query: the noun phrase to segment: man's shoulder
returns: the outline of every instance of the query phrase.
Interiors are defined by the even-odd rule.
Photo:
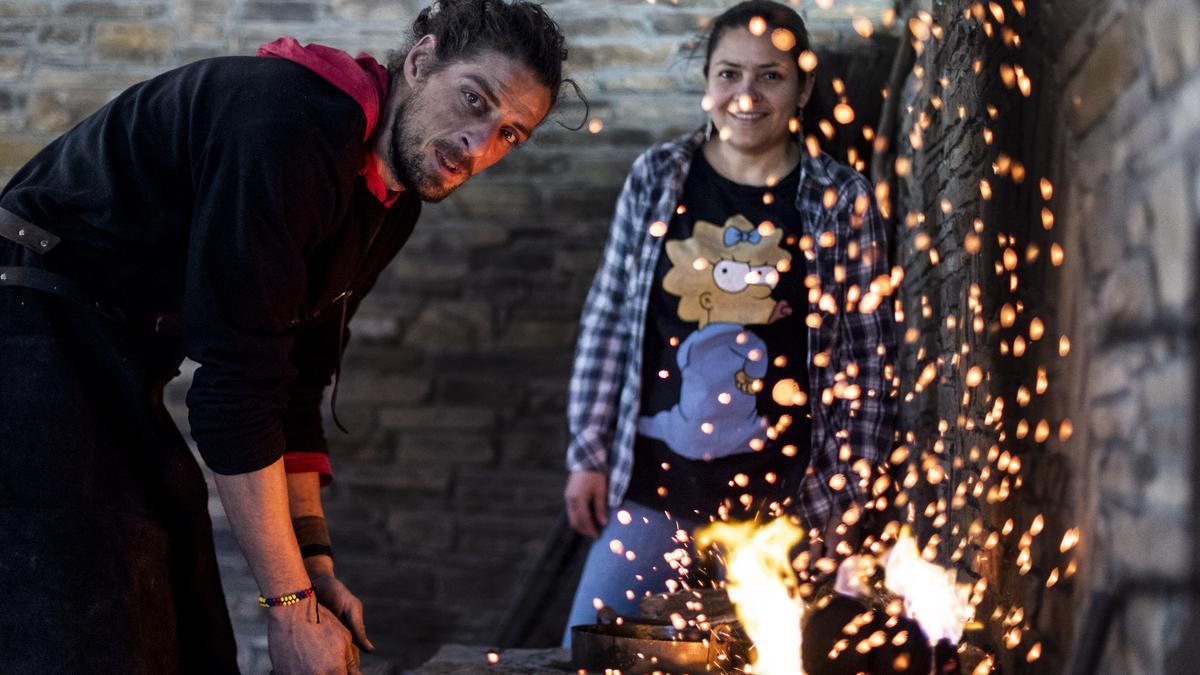
[[[243,138],[252,144],[277,147],[283,145],[296,152],[320,149],[331,155],[340,155],[361,145],[366,119],[359,104],[345,92],[302,65],[280,58],[248,56],[224,56],[197,61],[164,74],[158,87],[188,108],[186,115],[191,127],[211,127],[222,138]]]

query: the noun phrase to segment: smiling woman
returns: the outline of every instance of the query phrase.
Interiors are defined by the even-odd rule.
[[[777,2],[750,0],[715,18],[706,53],[705,127],[688,136],[650,148],[635,163],[618,202],[602,264],[586,301],[570,391],[567,508],[572,527],[599,540],[591,548],[570,616],[570,625],[590,623],[598,606],[636,616],[640,597],[699,582],[688,561],[695,558],[688,531],[711,519],[745,520],[791,516],[828,533],[822,555],[833,555],[835,527],[858,519],[863,498],[858,466],[874,466],[890,448],[894,402],[885,374],[894,347],[893,320],[887,303],[857,305],[856,298],[889,270],[886,234],[866,178],[820,151],[805,152],[798,141],[801,114],[813,90],[806,26],[794,10]],[[862,395],[824,396],[836,386]]]

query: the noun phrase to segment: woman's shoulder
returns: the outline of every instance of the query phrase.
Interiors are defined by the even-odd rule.
[[[804,152],[802,161],[805,174],[815,182],[824,186],[833,188],[837,193],[842,194],[849,192],[872,192],[870,181],[862,174],[847,164],[823,151],[814,156]]]
[[[632,171],[656,174],[660,173],[666,169],[678,167],[682,164],[685,167],[700,144],[700,137],[694,132],[652,145],[641,153],[634,161]]]

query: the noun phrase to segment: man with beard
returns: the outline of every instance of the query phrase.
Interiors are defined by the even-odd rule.
[[[236,673],[235,645],[218,576],[203,477],[162,404],[162,389],[186,355],[199,364],[187,399],[192,432],[268,610],[269,653],[276,673],[357,673],[358,646],[369,649],[360,602],[336,577],[318,489],[331,476],[319,409],[325,387],[335,380],[350,316],[413,229],[422,201],[438,201],[527,139],[557,101],[566,51],[560,29],[536,3],[493,0],[442,0],[415,19],[409,49],[393,55],[386,69],[369,57],[284,39],[262,46],[258,56],[216,58],[188,65],[132,87],[35,156],[0,193],[0,506],[0,577],[9,610],[0,614],[0,658],[7,672]]]

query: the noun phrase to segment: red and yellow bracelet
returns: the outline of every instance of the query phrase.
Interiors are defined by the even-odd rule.
[[[265,607],[289,606],[298,603],[307,598],[315,596],[315,588],[311,586],[308,588],[298,591],[274,597],[267,597],[263,595],[259,595],[258,599],[260,606]]]

